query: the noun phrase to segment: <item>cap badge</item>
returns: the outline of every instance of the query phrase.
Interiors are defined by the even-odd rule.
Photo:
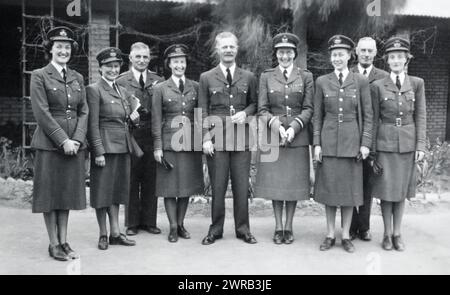
[[[334,44],[341,44],[342,42],[343,41],[339,38],[337,38],[334,40]]]
[[[116,57],[117,53],[116,55],[116,52],[111,51],[110,54],[111,57]]]
[[[183,52],[182,53],[182,48],[180,47],[176,47],[175,49],[175,53],[182,54]]]
[[[60,36],[67,37],[67,32],[63,29],[62,29],[59,34]]]
[[[288,37],[287,36],[283,36],[282,39],[282,43],[288,43]]]
[[[393,46],[396,48],[402,47],[401,46],[401,45],[399,41],[396,41]]]

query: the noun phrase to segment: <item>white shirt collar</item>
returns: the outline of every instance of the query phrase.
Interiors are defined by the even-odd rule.
[[[171,76],[171,77],[177,87],[179,87],[179,84],[180,78],[179,78],[174,75]],[[182,82],[183,80],[184,85],[186,84],[185,81],[185,76],[181,77]]]
[[[283,74],[284,70],[288,71],[287,72],[287,76],[290,77],[291,74],[293,69],[293,64],[292,64],[287,68],[285,68],[281,66],[279,66],[279,68],[282,74]]]
[[[57,71],[61,76],[62,77],[64,76],[62,72],[63,68],[64,69],[66,70],[66,74],[67,72],[67,68],[60,65],[53,61],[51,61],[51,63],[55,68]]]
[[[104,77],[102,75],[102,79],[107,82],[107,83],[110,87],[114,89],[113,84],[115,82],[110,81]]]
[[[342,72],[343,76],[343,81],[345,81],[349,73],[349,70],[347,66]],[[341,72],[337,70],[334,71],[334,72],[338,79],[339,79],[339,75]]]
[[[399,76],[400,82],[402,86],[404,84],[404,82],[406,75],[404,71],[400,73]],[[390,73],[391,80],[392,80],[395,85],[396,83],[396,76],[398,75],[393,72]]]
[[[227,70],[226,72],[227,67],[221,63],[219,65],[225,77],[227,76]],[[233,65],[229,67],[231,74],[232,78],[234,78],[234,76],[236,65],[234,62]]]
[[[139,84],[140,75],[142,74],[143,76],[144,83],[146,82],[147,74],[147,70],[146,70],[142,72],[141,72],[137,70],[132,66],[131,65],[131,70],[133,74],[134,77]]]
[[[358,62],[358,69],[360,74],[363,74],[365,69],[367,72],[368,73],[364,76],[368,77],[370,74],[373,68],[373,65],[371,65],[367,68],[362,67]]]

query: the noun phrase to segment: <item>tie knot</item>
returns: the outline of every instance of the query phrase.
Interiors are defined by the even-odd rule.
[[[64,67],[61,71],[62,75],[64,80],[66,80],[66,71]]]
[[[367,70],[364,70],[363,75],[367,75]]]
[[[339,78],[343,78],[343,73],[341,71],[339,74]]]

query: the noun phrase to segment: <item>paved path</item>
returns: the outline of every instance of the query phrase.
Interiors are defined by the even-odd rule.
[[[255,245],[248,245],[233,236],[233,220],[229,216],[226,220],[224,238],[209,246],[203,246],[199,243],[208,230],[209,221],[207,217],[194,216],[186,219],[186,227],[192,234],[192,240],[181,240],[175,244],[167,242],[168,224],[165,214],[159,214],[160,226],[164,232],[160,236],[143,233],[136,236],[137,246],[132,248],[120,246],[112,246],[106,251],[97,250],[98,229],[93,209],[71,213],[69,224],[70,243],[82,256],[81,260],[72,263],[55,261],[49,258],[47,252],[48,244],[42,214],[32,214],[29,210],[0,207],[0,235],[0,274],[182,274],[211,274],[215,275],[240,274],[390,274],[450,274],[450,210],[436,210],[431,213],[419,215],[408,214],[404,219],[404,237],[407,247],[406,252],[384,251],[379,247],[382,236],[382,216],[375,215],[372,219],[373,242],[355,241],[356,253],[350,254],[343,251],[338,238],[337,247],[327,252],[320,252],[318,248],[325,232],[325,218],[321,216],[297,216],[294,226],[296,241],[291,245],[274,245],[271,240],[274,223],[273,217],[251,217],[251,229],[259,243]]]

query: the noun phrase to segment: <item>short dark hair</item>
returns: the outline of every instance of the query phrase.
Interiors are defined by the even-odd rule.
[[[54,40],[56,41],[48,40],[44,40],[42,43],[42,45],[44,49],[44,55],[46,60],[48,61],[52,59],[52,55],[50,52],[52,48],[55,41],[62,42],[69,42],[71,45],[71,55],[70,60],[75,55],[79,48],[78,44],[76,41],[72,42],[68,41],[62,41]]]

